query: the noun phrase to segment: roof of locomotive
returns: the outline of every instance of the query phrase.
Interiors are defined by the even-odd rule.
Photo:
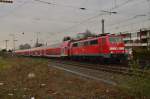
[[[75,40],[70,41],[74,43],[75,42],[77,42],[89,40],[96,39],[100,37],[111,36],[119,36],[115,34],[106,33],[104,34],[100,34],[98,35],[85,38],[76,40]]]

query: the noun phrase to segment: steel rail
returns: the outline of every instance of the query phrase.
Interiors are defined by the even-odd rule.
[[[130,76],[132,75],[136,76],[140,76],[145,73],[147,73],[145,71],[138,69],[132,69],[128,67],[123,67],[119,65],[118,66],[112,65],[105,65],[97,64],[85,63],[72,61],[66,60],[52,60],[53,63],[57,63],[63,65],[68,65],[72,66],[81,67],[92,69],[103,71],[108,72],[121,74],[126,75],[130,75]]]
[[[78,71],[72,70],[60,66],[54,66],[54,65],[58,65],[58,64],[54,64],[52,65],[52,64],[48,65],[49,67],[53,67],[58,69],[63,70],[71,73],[77,75],[81,76],[89,79],[97,80],[98,81],[100,81],[110,85],[116,86],[118,84],[110,80],[107,80],[83,73],[82,73]],[[60,65],[60,64],[59,64]]]

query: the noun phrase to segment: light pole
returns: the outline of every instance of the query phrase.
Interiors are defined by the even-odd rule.
[[[30,43],[32,49],[33,44],[33,40],[30,40]]]
[[[37,32],[36,35],[36,41],[35,46],[38,46],[39,44],[39,36],[40,32]]]
[[[8,41],[10,40],[4,40],[5,42],[5,49],[7,50]]]
[[[13,47],[14,52],[16,48],[15,47],[16,43],[15,42],[19,41],[15,39],[15,34],[10,34],[11,37],[12,35]]]
[[[106,21],[102,18],[102,34],[106,33],[105,32],[104,28],[105,28],[104,22]]]
[[[101,21],[102,25],[102,34],[106,33],[105,32],[105,21],[103,17]],[[111,15],[112,14],[117,14],[117,12],[107,11],[103,11],[101,12],[107,13]]]
[[[0,3],[13,3],[13,1],[11,0],[0,0]]]
[[[19,41],[14,39],[13,43],[14,41],[14,52],[16,49],[16,43],[15,42]]]

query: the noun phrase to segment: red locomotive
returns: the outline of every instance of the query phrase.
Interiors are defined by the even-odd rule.
[[[53,57],[69,58],[78,59],[93,59],[99,61],[106,61],[111,60],[120,62],[125,60],[127,59],[127,55],[125,50],[125,46],[122,40],[122,37],[117,35],[111,34],[102,34],[104,35],[93,36],[76,40],[66,40],[60,44],[56,44],[54,45],[41,47],[28,49],[24,50],[18,50],[14,52],[18,55],[31,56],[36,56]]]

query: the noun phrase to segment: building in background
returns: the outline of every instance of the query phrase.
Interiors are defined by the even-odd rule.
[[[150,29],[139,29],[141,30],[134,33],[120,33],[119,35],[123,36],[123,40],[125,43],[126,49],[130,51],[132,51],[133,48],[139,48],[150,49]]]
[[[150,44],[150,28],[149,30],[145,29],[141,30],[140,29],[140,33],[139,31],[138,34],[140,38],[140,43],[142,44],[143,48],[148,48],[149,50]]]

